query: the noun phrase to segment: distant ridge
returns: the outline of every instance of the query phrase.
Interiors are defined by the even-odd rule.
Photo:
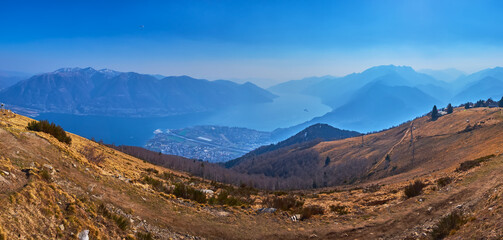
[[[89,68],[62,68],[52,72],[37,75],[16,84],[0,92],[0,100],[11,105],[32,109],[42,112],[49,112],[96,115],[147,116],[160,116],[209,111],[229,106],[244,104],[271,102],[275,95],[251,83],[239,84],[227,80],[212,81],[192,78],[188,76],[172,76],[159,79],[155,76],[130,72],[119,72],[108,69],[97,70]]]

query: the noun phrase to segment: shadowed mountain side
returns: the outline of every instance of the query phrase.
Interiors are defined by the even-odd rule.
[[[234,170],[225,168],[219,164],[190,159],[178,156],[158,153],[140,147],[130,146],[121,146],[107,145],[107,146],[115,149],[153,164],[175,170],[186,172],[199,177],[214,181],[231,184],[236,186],[245,185],[252,187],[271,190],[284,189],[295,189],[310,188],[312,184],[298,177],[281,178],[277,177],[268,177],[263,174],[251,174],[241,173]]]
[[[384,66],[378,66],[370,68],[360,73],[355,73],[342,77],[327,77],[314,79],[310,78],[303,80],[292,81],[271,87],[275,91],[288,91],[293,89],[297,91],[303,87],[302,93],[314,96],[320,97],[324,103],[334,108],[340,107],[353,98],[355,92],[359,91],[364,86],[372,82],[378,81],[390,86],[398,86],[417,87],[429,95],[433,96],[439,92],[443,92],[443,94],[438,96],[440,98],[450,98],[450,93],[445,89],[449,89],[447,83],[436,79],[428,75],[414,71],[411,67],[403,66],[386,65]]]
[[[239,158],[224,163],[225,168],[230,168],[251,157],[267,153],[281,148],[285,148],[293,145],[300,144],[304,144],[311,145],[323,141],[327,141],[347,138],[356,136],[361,134],[354,131],[350,131],[338,129],[326,124],[317,124],[310,126],[291,137],[287,139],[274,144],[263,146],[256,149]],[[277,132],[273,132],[273,134],[278,134]]]
[[[404,122],[428,112],[434,104],[439,104],[440,101],[428,95],[416,88],[400,86],[389,86],[379,82],[372,82],[359,90],[349,102],[342,106],[320,117],[315,118],[305,123],[285,129],[279,129],[275,132],[282,135],[292,134],[310,125],[318,123],[324,123],[344,129],[350,129],[362,132],[372,132],[381,129],[386,129]]]
[[[498,79],[498,78],[493,77],[485,77],[475,82],[470,84],[462,90],[453,98],[452,102],[456,104],[463,103],[467,101],[472,101],[474,102],[480,99],[492,98],[497,101],[503,96],[503,78]]]
[[[501,67],[496,67],[494,68],[490,68],[479,71],[466,76],[461,77],[452,82],[452,86],[458,91],[462,91],[465,88],[474,83],[487,77],[497,78],[495,79],[503,80],[503,68]]]

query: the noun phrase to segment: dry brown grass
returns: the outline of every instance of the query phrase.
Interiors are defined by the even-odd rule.
[[[433,123],[417,120],[416,164],[409,166],[407,157],[409,146],[407,141],[397,145],[392,153],[389,167],[381,165],[364,185],[351,185],[344,188],[288,192],[307,206],[317,206],[325,212],[307,221],[293,222],[288,218],[289,213],[281,211],[273,214],[255,214],[268,194],[258,191],[252,193],[250,207],[209,206],[159,193],[140,181],[146,174],[165,181],[179,181],[196,188],[206,188],[222,192],[223,188],[200,179],[196,181],[186,174],[155,166],[72,134],[72,145],[63,144],[48,134],[40,133],[27,133],[25,126],[31,119],[20,116],[0,120],[0,234],[9,239],[31,236],[34,232],[43,239],[72,239],[72,234],[88,228],[93,239],[125,238],[135,236],[133,230],[144,220],[148,230],[138,226],[138,233],[149,233],[158,238],[176,239],[187,234],[213,239],[306,239],[313,236],[326,239],[361,239],[366,238],[403,239],[424,233],[423,229],[432,229],[449,210],[462,204],[462,211],[471,211],[475,219],[469,221],[453,233],[453,238],[464,239],[478,236],[497,239],[503,232],[502,218],[503,178],[503,157],[497,156],[481,166],[465,172],[454,172],[460,162],[497,153],[502,150],[502,137],[493,133],[503,131],[499,110],[489,109],[479,109],[464,111],[457,110],[452,116],[442,117]],[[342,157],[331,157],[331,166],[350,164],[349,155],[339,152],[347,150],[358,157],[384,156],[405,134],[404,128],[397,128],[385,133],[378,133],[371,135],[363,148],[351,144],[362,139],[350,139],[319,144],[316,148],[323,154]],[[406,200],[402,198],[402,190],[415,177],[430,185],[423,189],[422,197]],[[112,206],[109,211],[118,216],[133,221],[129,227],[122,229],[113,218],[103,217],[98,210],[101,203]],[[81,151],[90,146],[104,155],[105,159],[97,163],[88,159]],[[472,121],[483,121],[482,127],[467,133],[456,133],[459,129],[463,130],[467,116]],[[46,163],[55,169],[49,182],[37,177]],[[438,191],[432,187],[436,180],[447,175],[453,182]],[[392,166],[405,171],[389,176]],[[378,188],[364,188],[372,184],[380,184]],[[11,184],[1,185],[2,178]],[[61,223],[64,227],[64,232],[59,228]]]

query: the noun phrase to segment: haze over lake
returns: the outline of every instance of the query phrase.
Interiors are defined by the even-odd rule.
[[[163,117],[147,117],[143,118],[83,115],[64,114],[54,113],[43,113],[34,118],[38,120],[46,119],[50,121],[56,122],[70,132],[81,135],[87,138],[93,138],[97,141],[102,140],[107,143],[142,146],[146,143],[148,139],[152,138],[156,129],[176,129],[199,125],[217,125],[237,127],[242,127],[264,131],[271,131],[277,128],[287,126],[291,126],[302,123],[311,119],[329,112],[331,108],[323,104],[319,98],[303,95],[279,95],[270,103],[257,104],[234,107],[214,112],[205,112]]]

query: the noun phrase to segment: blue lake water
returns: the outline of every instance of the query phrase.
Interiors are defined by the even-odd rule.
[[[102,140],[106,143],[113,143],[118,145],[122,144],[127,145],[143,146],[153,135],[154,129],[173,128],[181,128],[203,124],[198,120],[205,119],[210,113],[203,113],[163,117],[141,118],[116,117],[104,116],[95,116],[48,113],[44,113],[36,117],[37,121],[46,119],[62,126],[66,131],[74,133],[90,139],[94,137],[96,141]]]
[[[106,143],[123,144],[128,145],[143,146],[154,135],[153,132],[157,129],[176,129],[199,125],[215,125],[237,127],[243,127],[265,131],[271,131],[279,127],[289,127],[309,120],[315,117],[323,115],[331,110],[329,107],[321,103],[319,99],[312,97],[300,95],[282,95],[270,103],[236,107],[228,109],[224,109],[214,112],[198,113],[165,117],[133,118],[126,117],[96,116],[49,113],[41,114],[35,118],[39,120],[47,119],[60,125],[66,130],[90,139],[94,137],[97,141],[102,140]]]

